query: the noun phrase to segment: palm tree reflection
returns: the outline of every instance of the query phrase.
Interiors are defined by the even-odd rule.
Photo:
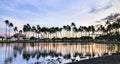
[[[83,59],[87,59],[95,57],[98,57],[102,55],[103,56],[109,55],[113,53],[119,53],[120,51],[120,45],[116,44],[98,44],[88,43],[90,44],[86,43],[79,43],[81,44],[77,43],[78,44],[74,43],[70,44],[71,43],[65,43],[67,44],[61,43],[20,43],[14,44],[15,43],[7,45],[6,43],[5,50],[5,63],[8,62],[10,63],[14,61],[14,59],[16,59],[20,57],[17,55],[21,55],[22,54],[23,59],[27,61],[28,63],[30,59],[36,59],[36,62],[35,63],[43,62],[44,61],[40,61],[40,59],[46,60],[44,62],[56,62],[54,61],[61,63],[61,62],[69,60],[71,62],[79,61]],[[11,53],[13,53],[13,54],[12,56]],[[13,49],[13,52],[12,51]]]

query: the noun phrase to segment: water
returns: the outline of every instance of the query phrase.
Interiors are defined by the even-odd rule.
[[[98,57],[109,55],[111,55],[111,54],[120,52],[120,44],[103,44],[87,43],[69,43],[65,42],[63,43],[1,43],[0,46],[0,64],[62,64],[70,62],[74,62],[87,59]]]

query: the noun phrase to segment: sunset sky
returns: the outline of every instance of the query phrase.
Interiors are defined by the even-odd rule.
[[[21,29],[23,25],[29,23],[31,25],[37,25],[49,27],[54,26],[61,26],[69,24],[70,26],[71,22],[74,22],[77,26],[84,25],[89,25],[94,24],[101,19],[105,18],[107,16],[113,13],[119,13],[120,11],[120,0],[0,0],[0,34],[4,34],[2,33],[5,32],[5,23],[3,21],[7,19],[20,29]]]

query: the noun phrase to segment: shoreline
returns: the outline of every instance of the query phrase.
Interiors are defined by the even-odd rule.
[[[101,57],[93,58],[79,61],[78,62],[66,63],[69,64],[120,64],[120,54],[117,54],[108,56]]]
[[[12,41],[8,40],[10,41],[6,40],[4,41],[0,41],[0,43],[40,43],[38,42],[43,43],[65,43],[63,42],[72,43],[92,43],[105,44],[120,44],[120,42],[108,41],[100,41],[102,42],[98,41],[100,42],[96,41],[48,41],[40,40],[42,41],[38,40],[20,40]]]

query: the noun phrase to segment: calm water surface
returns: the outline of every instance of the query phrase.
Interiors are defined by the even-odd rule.
[[[70,62],[74,62],[87,59],[103,56],[110,55],[113,53],[117,53],[120,52],[120,44],[103,44],[87,43],[71,43],[73,44],[65,42],[63,43],[13,43],[7,44],[9,43],[4,43],[0,44],[0,64],[62,64]]]

